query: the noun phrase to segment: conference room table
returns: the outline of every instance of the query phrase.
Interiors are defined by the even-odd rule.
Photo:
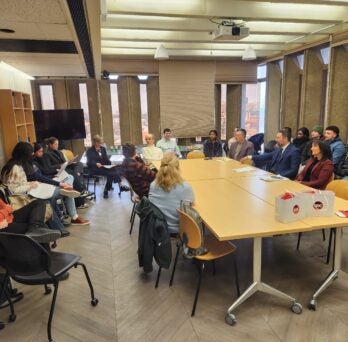
[[[332,283],[338,277],[341,267],[342,245],[342,228],[348,226],[348,219],[339,217],[335,215],[328,217],[309,217],[289,223],[281,223],[275,219],[275,197],[287,191],[293,192],[310,189],[300,183],[289,180],[283,180],[267,182],[260,178],[270,174],[264,170],[257,169],[226,158],[208,160],[198,159],[180,160],[180,166],[182,177],[192,185],[195,196],[195,207],[200,214],[206,226],[219,241],[226,241],[249,238],[253,239],[253,282],[244,292],[228,309],[225,318],[226,322],[231,325],[235,324],[236,318],[233,313],[236,308],[257,291],[268,293],[288,301],[293,312],[302,313],[302,306],[292,297],[267,284],[262,281],[262,238],[292,233],[304,232],[335,227],[336,231],[335,238],[334,261],[333,269],[314,293],[309,302],[309,308],[316,309],[317,299],[320,293]],[[348,210],[348,201],[335,197],[335,210]],[[155,166],[159,168],[160,162],[154,162]]]

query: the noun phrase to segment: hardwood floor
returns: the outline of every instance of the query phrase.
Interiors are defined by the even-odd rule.
[[[105,201],[99,186],[97,203],[79,213],[92,221],[91,226],[74,226],[69,228],[71,236],[59,241],[58,250],[80,254],[90,273],[99,302],[97,308],[90,305],[89,289],[81,269],[72,269],[68,280],[60,283],[52,331],[55,342],[98,342],[111,341],[126,342],[199,341],[203,342],[214,341],[268,341],[300,342],[315,341],[347,341],[348,331],[348,273],[348,234],[347,230],[344,235],[343,272],[333,285],[319,298],[317,312],[307,310],[307,303],[313,290],[324,278],[331,268],[324,263],[327,245],[327,241],[323,242],[321,231],[303,234],[300,251],[296,251],[297,234],[264,239],[263,258],[263,280],[294,296],[304,307],[302,315],[294,315],[283,301],[265,294],[256,294],[235,311],[238,322],[232,327],[223,322],[226,310],[236,297],[231,255],[217,262],[217,273],[214,277],[209,264],[205,271],[195,317],[190,317],[197,276],[195,266],[188,260],[179,259],[173,287],[168,286],[170,271],[162,272],[159,288],[154,288],[157,266],[152,274],[144,275],[137,265],[137,218],[132,236],[128,236],[131,205],[128,194],[123,193],[120,200],[115,192]],[[15,323],[7,323],[5,329],[0,332],[0,340],[8,342],[37,342],[46,341],[46,329],[51,297],[43,295],[43,288],[17,285],[25,295],[24,299],[15,305],[17,319]],[[238,261],[242,291],[250,284],[252,274],[252,240],[235,241],[238,248]],[[8,309],[0,310],[0,320],[7,321]]]

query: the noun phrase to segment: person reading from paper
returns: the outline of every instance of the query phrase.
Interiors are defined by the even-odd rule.
[[[107,181],[104,190],[104,198],[108,198],[108,193],[112,188],[113,182],[118,183],[121,191],[129,191],[129,188],[121,183],[121,178],[118,172],[118,168],[116,166],[112,167],[113,166],[107,154],[106,147],[102,146],[103,140],[101,136],[95,134],[92,139],[93,146],[88,149],[86,154],[87,158],[87,164],[89,171],[90,175],[101,175],[107,177]]]
[[[179,165],[179,161],[174,153],[166,153],[163,158],[155,180],[151,184],[148,199],[160,209],[165,216],[167,220],[168,227],[171,233],[178,233],[179,227],[179,217],[177,210],[180,206],[180,201],[190,202],[194,204],[195,197],[191,186],[188,182],[184,181],[180,173]]]
[[[270,161],[270,172],[294,180],[298,172],[299,167],[300,163],[300,153],[298,149],[290,142],[290,132],[286,129],[280,129],[276,135],[277,148],[273,151],[268,153],[264,153],[260,155],[256,155],[250,156],[245,157],[240,160],[243,163],[246,159],[250,159],[255,162],[264,161]]]
[[[206,158],[221,157],[222,157],[222,144],[220,140],[218,138],[218,134],[216,130],[210,130],[209,133],[209,139],[206,139],[203,144],[203,151]]]
[[[163,157],[163,152],[160,148],[155,146],[155,142],[154,135],[150,133],[145,135],[146,146],[142,148],[142,152],[145,163],[150,163],[154,161],[160,161]]]
[[[323,141],[319,140],[313,140],[311,149],[312,157],[307,161],[305,166],[301,173],[296,177],[296,181],[308,186],[318,189],[324,190],[332,178],[333,172],[333,163],[331,159],[331,151],[329,145]]]
[[[163,152],[164,153],[168,152],[172,152],[176,154],[177,156],[181,158],[181,153],[179,147],[177,146],[176,139],[172,138],[172,134],[170,129],[166,127],[163,131],[163,135],[162,139],[158,140],[156,144],[156,147],[160,148]]]
[[[236,141],[231,144],[228,156],[229,158],[234,159],[238,161],[242,158],[250,155],[250,156],[254,154],[254,146],[252,142],[246,140],[246,135],[247,133],[245,129],[241,128],[238,128],[234,135]]]

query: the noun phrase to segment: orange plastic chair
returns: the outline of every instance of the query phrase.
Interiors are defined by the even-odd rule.
[[[204,159],[205,157],[204,153],[202,151],[194,150],[196,151],[192,151],[187,154],[186,159]]]

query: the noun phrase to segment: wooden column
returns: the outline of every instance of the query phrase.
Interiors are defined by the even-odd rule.
[[[136,77],[125,76],[118,79],[118,93],[119,101],[120,119],[121,139],[122,143],[130,142],[136,145],[138,144],[142,144],[141,110],[140,101],[140,88],[139,83]]]
[[[241,83],[236,85],[227,85],[226,108],[226,138],[227,142],[233,135],[234,127],[241,127],[241,109],[242,91],[242,87]]]
[[[219,138],[220,136],[221,138],[221,84],[215,84],[215,129],[217,130]]]
[[[315,126],[320,124],[320,116],[323,97],[327,95],[323,90],[323,65],[320,53],[317,49],[310,49],[305,51],[304,56],[303,87],[303,92],[301,98],[301,112],[299,126],[304,126],[310,129]]]
[[[113,127],[112,108],[111,103],[110,80],[100,80],[99,83],[100,102],[101,116],[101,121],[102,131],[100,134],[103,136],[105,144],[108,146],[115,146],[114,139],[114,131]]]
[[[347,143],[348,139],[348,117],[347,113],[348,103],[348,79],[347,75],[348,65],[348,50],[343,46],[338,46],[331,49],[330,74],[329,93],[327,111],[325,121],[325,126],[330,125],[337,125],[340,129],[340,136],[344,143]]]
[[[160,115],[160,109],[159,86],[159,78],[156,76],[150,76],[147,81],[147,92],[148,114],[148,125],[150,133],[154,134],[156,142],[161,138]]]
[[[267,64],[266,104],[265,117],[265,142],[272,140],[274,140],[276,134],[280,127],[280,116],[281,98],[282,78],[282,74],[278,62],[271,62]]]

